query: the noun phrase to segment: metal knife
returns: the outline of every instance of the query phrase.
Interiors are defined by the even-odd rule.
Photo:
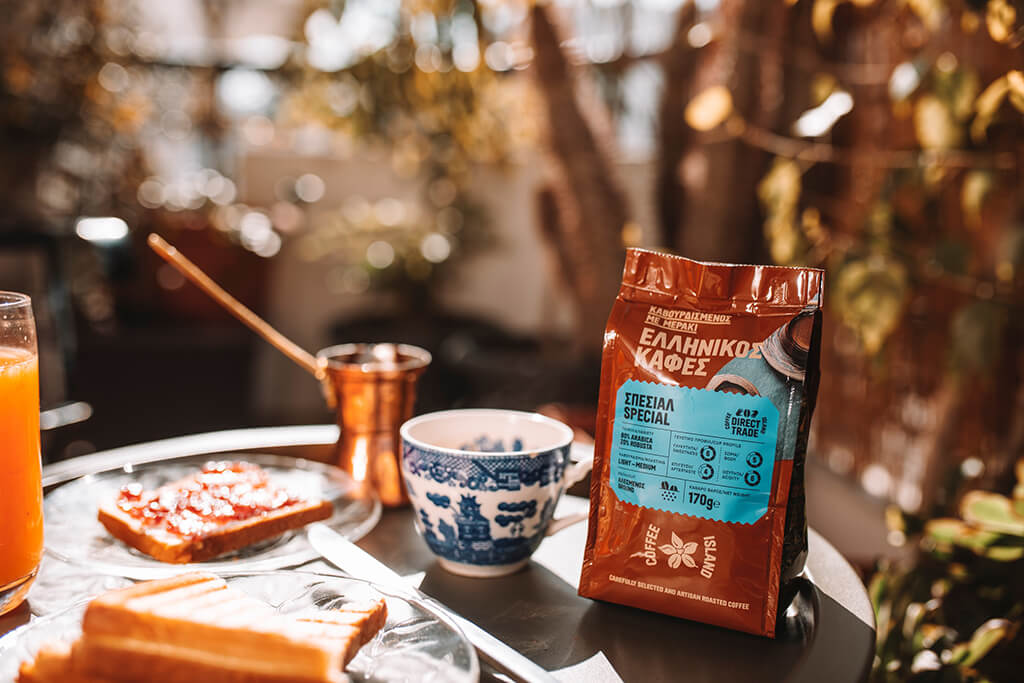
[[[558,683],[556,679],[544,669],[520,653],[470,621],[460,616],[442,604],[408,584],[395,572],[368,553],[323,524],[317,523],[308,527],[308,537],[313,548],[323,557],[353,577],[370,581],[401,595],[415,597],[456,623],[476,649],[482,659],[514,680],[523,683]]]

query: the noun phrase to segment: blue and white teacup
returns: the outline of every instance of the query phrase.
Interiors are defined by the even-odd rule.
[[[544,537],[565,524],[551,524],[557,504],[565,488],[586,476],[592,466],[592,458],[572,465],[569,454],[574,432],[563,423],[535,413],[492,409],[470,409],[435,412],[406,421],[400,429],[403,444],[402,473],[415,512],[417,529],[446,570],[465,576],[486,577],[506,575],[525,565]]]

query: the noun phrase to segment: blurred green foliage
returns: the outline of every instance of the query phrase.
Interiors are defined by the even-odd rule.
[[[895,510],[889,517],[894,532],[914,534],[918,539],[918,554],[912,567],[883,564],[870,582],[869,591],[877,619],[877,655],[871,681],[875,683],[906,681],[913,683],[1006,683],[1022,680],[1021,661],[1024,636],[1024,459],[1017,463],[1017,484],[1011,497],[984,491],[970,491],[961,499],[958,518],[936,518],[923,523]]]

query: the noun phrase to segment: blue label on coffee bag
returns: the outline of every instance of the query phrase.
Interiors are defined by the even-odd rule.
[[[610,484],[620,500],[643,507],[727,522],[749,524],[757,521],[768,509],[776,449],[779,413],[769,398],[627,380],[618,390],[610,456]]]

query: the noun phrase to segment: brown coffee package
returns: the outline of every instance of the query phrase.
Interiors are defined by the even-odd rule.
[[[808,430],[818,385],[823,272],[817,269],[709,263],[633,248],[627,254],[622,285],[608,320],[603,353],[588,536],[579,592],[583,596],[682,617],[765,636],[774,636],[780,597],[803,567],[807,546],[803,476]]]

